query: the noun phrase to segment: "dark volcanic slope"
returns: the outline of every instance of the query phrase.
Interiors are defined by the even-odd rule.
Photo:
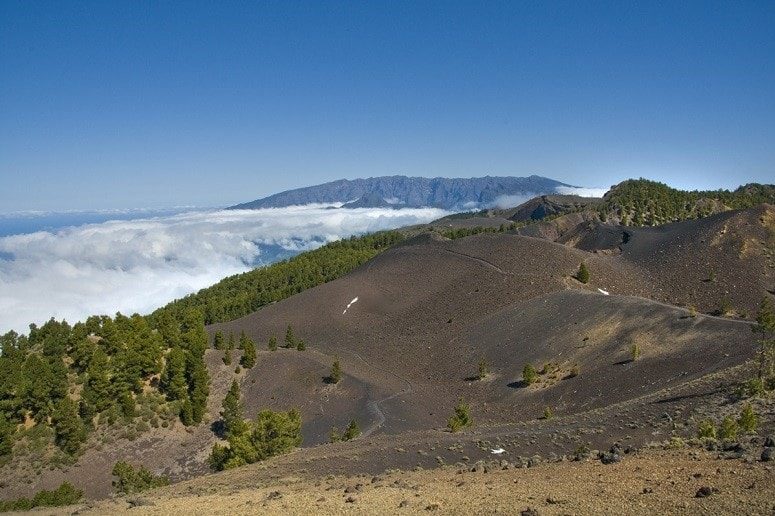
[[[643,272],[641,294],[661,301],[684,306],[692,306],[703,312],[720,312],[723,302],[728,302],[731,314],[752,319],[763,294],[775,291],[775,208],[767,204],[747,210],[725,212],[698,220],[675,223],[657,227],[626,227],[600,223],[592,213],[576,213],[520,229],[521,234],[544,238],[576,248],[601,254],[621,254],[621,262],[639,267]]]
[[[267,307],[242,319],[210,327],[208,331],[245,332],[260,343],[257,365],[246,372],[222,365],[222,352],[208,349],[207,356],[212,382],[206,423],[196,428],[155,428],[133,441],[123,439],[87,450],[74,467],[60,471],[16,471],[3,479],[2,495],[17,496],[77,479],[90,496],[105,496],[110,490],[110,471],[117,460],[126,459],[178,480],[207,471],[206,459],[215,437],[211,428],[232,378],[240,382],[248,416],[263,408],[302,410],[305,447],[325,443],[332,427],[342,428],[355,418],[368,438],[289,455],[270,464],[288,464],[290,476],[304,471],[380,471],[394,466],[434,465],[438,454],[450,462],[461,459],[456,450],[474,458],[490,452],[475,445],[475,437],[500,440],[514,452],[532,454],[539,450],[570,454],[580,441],[602,446],[616,437],[636,444],[668,437],[674,428],[663,416],[668,410],[687,418],[692,407],[719,397],[717,374],[726,374],[755,355],[756,343],[750,322],[689,313],[672,305],[693,303],[706,312],[722,288],[737,307],[756,304],[772,279],[773,208],[764,207],[656,229],[625,229],[600,225],[580,212],[557,219],[551,227],[562,227],[560,242],[514,234],[486,234],[449,241],[437,234],[422,234],[383,253],[350,274]],[[439,432],[460,398],[470,403],[477,424],[470,435]],[[282,338],[289,323],[308,348],[265,351],[270,334]],[[523,386],[519,377],[526,362],[548,370],[535,385]],[[346,376],[337,386],[323,382],[337,356]],[[589,285],[582,285],[572,277],[583,260],[592,272]],[[482,358],[491,371],[483,381],[472,379]],[[548,422],[536,421],[548,406],[558,418]],[[638,344],[643,357],[629,362],[629,348]],[[707,267],[713,266],[715,281],[707,281]]]
[[[339,425],[356,416],[364,427],[389,433],[443,427],[452,406],[461,396],[481,409],[480,417],[492,423],[534,419],[544,406],[552,406],[557,414],[569,414],[634,398],[739,363],[753,356],[755,343],[748,323],[704,316],[690,317],[686,311],[640,298],[602,295],[598,288],[618,294],[648,296],[660,290],[649,283],[651,274],[625,257],[594,254],[536,238],[499,234],[446,241],[419,237],[414,245],[404,245],[388,251],[349,276],[311,290],[234,322],[213,327],[228,332],[244,331],[264,343],[272,333],[281,337],[289,323],[310,347],[323,355],[323,367],[337,355],[356,385],[365,384],[371,404],[364,404],[358,389],[351,393],[348,380],[333,389],[321,383],[297,399],[286,395],[281,402],[264,390],[251,394],[251,404],[285,409],[289,404],[301,406],[311,443],[324,441],[333,421],[324,404],[338,389]],[[548,361],[557,364],[556,370],[543,376],[538,385],[523,389],[519,381],[522,368],[528,361],[539,367]],[[291,363],[278,364],[257,374],[265,386],[304,374]],[[593,271],[592,284],[584,286],[570,277],[583,259]],[[471,380],[482,357],[489,363],[493,373],[483,382]],[[634,363],[626,362],[631,345],[640,345],[644,358]],[[564,379],[575,366],[581,371],[577,377]],[[358,300],[344,313],[345,306],[357,296]]]

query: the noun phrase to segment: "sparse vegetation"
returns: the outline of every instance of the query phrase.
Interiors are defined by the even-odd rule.
[[[343,376],[343,372],[340,363],[337,358],[332,365],[331,371],[327,379],[328,383],[337,384],[340,382]]]
[[[461,400],[454,409],[454,414],[448,419],[447,424],[448,429],[452,432],[456,432],[471,426],[473,422],[470,413],[470,406]]]
[[[717,439],[717,430],[716,426],[713,421],[709,420],[704,420],[699,424],[697,436],[701,439]]]
[[[743,408],[737,422],[741,430],[746,433],[755,433],[759,424],[759,419],[752,406],[750,403],[746,403]]]
[[[64,482],[56,490],[41,490],[31,499],[25,497],[7,501],[0,501],[0,512],[19,511],[28,511],[38,507],[60,507],[74,504],[79,502],[83,496],[83,491],[76,488],[68,482]]]
[[[630,357],[633,362],[637,360],[641,357],[642,352],[640,346],[636,343],[635,343],[631,345],[630,350]]]
[[[584,284],[588,283],[590,279],[590,273],[584,261],[580,265],[576,275],[576,279],[580,282]]]
[[[343,441],[348,441],[356,438],[361,434],[361,430],[356,420],[352,419],[345,430],[344,434],[342,436]]]
[[[727,416],[722,420],[719,430],[719,438],[727,440],[735,439],[738,433],[738,425],[734,418]]]
[[[531,385],[538,380],[538,374],[536,370],[533,365],[528,363],[523,368],[522,376],[523,382],[527,385]]]
[[[113,481],[113,485],[117,492],[121,494],[129,494],[136,493],[155,488],[165,486],[169,484],[169,479],[164,476],[154,474],[141,465],[137,470],[130,464],[124,461],[120,461],[115,464],[111,474],[118,478]]]
[[[254,421],[245,421],[244,429],[238,434],[231,434],[228,438],[228,447],[217,443],[213,447],[209,460],[210,466],[215,470],[229,469],[256,462],[287,452],[301,445],[301,415],[295,408],[285,412],[276,412],[269,410],[261,410]]]
[[[291,325],[289,323],[286,330],[284,342],[284,348],[294,348],[296,345],[296,338]]]
[[[757,376],[761,386],[762,391],[775,389],[775,308],[768,297],[764,297],[760,304],[756,319],[756,323],[753,327],[753,331],[760,335],[759,341],[758,362],[758,367]]]
[[[488,370],[486,361],[483,359],[481,359],[478,365],[478,371],[477,378],[480,380],[484,380],[488,374]]]
[[[239,346],[243,353],[239,364],[246,369],[252,368],[256,362],[256,347],[254,341],[243,332],[242,331],[239,341]]]
[[[547,420],[552,419],[553,415],[553,412],[551,408],[547,406],[544,410],[543,413],[543,419]]]

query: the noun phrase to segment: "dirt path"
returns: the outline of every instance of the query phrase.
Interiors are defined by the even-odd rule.
[[[374,400],[370,399],[368,404],[369,410],[373,412],[377,418],[377,421],[373,423],[361,433],[361,438],[367,437],[384,425],[386,417],[380,406],[383,403],[403,395],[411,394],[413,390],[411,382],[405,378],[391,371],[387,372],[407,385],[407,388],[379,400]],[[373,365],[356,352],[348,350],[347,352],[353,355],[370,368],[375,369]]]

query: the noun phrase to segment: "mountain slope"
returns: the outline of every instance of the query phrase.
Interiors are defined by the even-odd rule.
[[[315,203],[352,203],[352,207],[396,206],[405,207],[436,207],[446,209],[461,209],[479,206],[489,206],[504,196],[530,197],[535,195],[555,193],[557,187],[571,186],[548,178],[533,175],[528,177],[431,178],[398,176],[389,176],[350,180],[344,179],[319,185],[286,191],[263,198],[231,207],[231,209],[251,209],[268,208]]]

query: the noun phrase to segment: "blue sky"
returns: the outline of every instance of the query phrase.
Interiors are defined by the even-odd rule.
[[[393,174],[436,176],[543,175],[582,186],[607,186],[628,177],[645,176],[688,188],[732,187],[749,181],[775,181],[775,2],[265,2],[47,2],[3,0],[0,4],[0,212],[33,209],[84,209],[233,204],[289,188],[338,179]]]

